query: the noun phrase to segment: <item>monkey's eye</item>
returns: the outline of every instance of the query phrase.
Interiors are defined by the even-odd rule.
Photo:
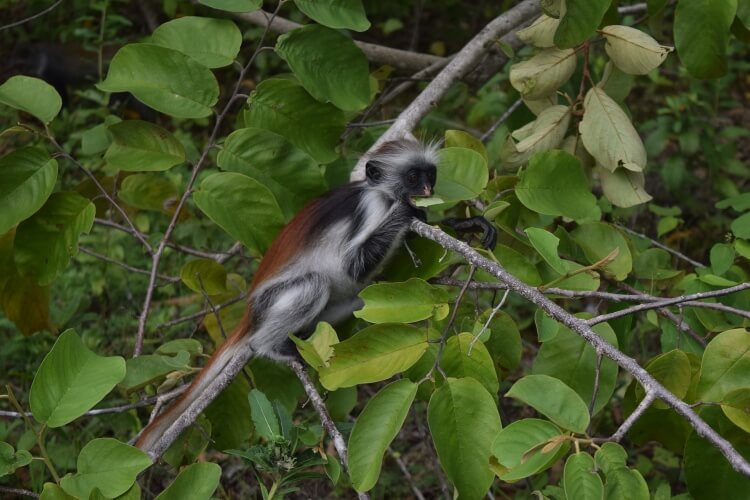
[[[417,173],[412,171],[408,173],[406,178],[407,182],[411,185],[416,185],[418,181],[418,175]]]

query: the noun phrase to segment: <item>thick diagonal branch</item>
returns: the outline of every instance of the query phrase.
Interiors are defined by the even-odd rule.
[[[524,283],[512,275],[497,263],[485,258],[467,244],[448,235],[439,229],[414,219],[411,225],[411,230],[420,235],[436,242],[446,249],[460,254],[470,263],[488,272],[504,283],[510,290],[531,302],[544,311],[551,317],[564,325],[583,338],[599,352],[616,362],[619,366],[632,375],[644,388],[646,392],[663,401],[686,419],[698,434],[706,439],[720,450],[734,469],[750,477],[750,465],[744,457],[737,452],[731,444],[714,430],[694,412],[691,407],[668,390],[655,379],[632,358],[626,355],[597,335],[592,329],[590,324],[566,311],[535,288]]]

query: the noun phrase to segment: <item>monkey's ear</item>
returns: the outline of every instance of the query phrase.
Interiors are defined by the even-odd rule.
[[[366,177],[369,182],[374,184],[379,182],[382,177],[382,171],[380,167],[373,161],[368,161],[365,168],[366,170]]]

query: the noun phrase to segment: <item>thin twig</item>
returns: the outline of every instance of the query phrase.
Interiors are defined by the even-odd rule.
[[[133,357],[141,355],[145,335],[146,325],[152,302],[159,265],[164,251],[171,236],[176,227],[181,212],[192,192],[192,188],[198,176],[208,157],[209,152],[214,145],[222,124],[231,108],[236,96],[240,91],[246,74],[252,65],[260,51],[276,16],[284,2],[279,1],[260,39],[254,52],[248,61],[243,67],[236,81],[233,91],[223,109],[218,115],[212,131],[200,156],[193,168],[184,192],[175,209],[174,213],[156,250],[153,254],[150,279],[138,324]]]
[[[544,311],[547,315],[561,323],[580,336],[597,350],[614,361],[644,387],[647,392],[660,399],[686,419],[696,432],[707,440],[723,454],[734,469],[750,478],[750,463],[723,437],[713,429],[687,404],[667,389],[633,359],[616,348],[597,335],[591,328],[592,324],[569,313],[538,290],[524,283],[511,274],[500,265],[484,257],[464,242],[451,237],[438,228],[426,224],[416,219],[411,224],[411,230],[420,235],[436,242],[446,249],[454,251],[461,255],[470,263],[485,270],[507,285],[513,292],[528,300]],[[690,296],[697,299],[713,296],[718,292],[705,292],[701,294]],[[750,282],[733,288],[729,293],[750,287]],[[684,297],[672,299],[673,303],[684,301]],[[728,289],[724,289],[721,294],[726,294]]]
[[[611,441],[620,442],[629,430],[650,406],[656,398],[656,395],[652,392],[647,392],[643,399],[632,413],[627,418],[609,439]]]
[[[1,31],[15,27],[34,20],[45,15],[53,10],[62,3],[63,0],[58,0],[50,6],[36,14],[15,22],[6,25],[0,26],[0,31]]]
[[[227,301],[212,307],[206,308],[200,311],[159,324],[154,328],[157,330],[170,327],[186,322],[197,319],[212,313],[216,314],[221,310],[243,300],[246,296],[246,292],[244,292],[239,295]]]
[[[298,361],[291,361],[289,365],[295,373],[302,384],[307,395],[319,416],[322,425],[331,438],[335,448],[345,468],[348,472],[348,450],[343,437],[330,416],[324,402],[307,373],[304,367]],[[366,499],[370,497],[364,493],[358,493],[359,499]]]
[[[404,476],[406,480],[413,492],[415,496],[418,500],[425,500],[425,498],[421,491],[416,484],[413,477],[407,467],[401,456],[390,447],[389,446],[388,451],[390,455],[394,460]]]
[[[668,246],[663,244],[658,241],[643,234],[626,227],[623,225],[615,223],[615,226],[624,231],[634,236],[636,236],[648,241],[654,246],[664,250],[673,255],[689,263],[693,266],[699,268],[703,268],[707,267],[706,265],[693,259],[678,251],[673,249]]]
[[[4,486],[0,486],[0,492],[9,494],[16,495],[26,496],[34,498],[40,498],[40,495],[32,491],[23,489],[15,488]]]
[[[218,311],[206,290],[200,273],[195,273],[198,280],[200,289],[203,296],[211,311],[214,315],[221,334],[223,339],[227,339],[226,333]]]
[[[595,368],[594,387],[593,385],[592,395],[589,404],[589,408],[588,408],[590,416],[593,416],[596,399],[598,395],[600,384],[601,371],[601,367],[603,359],[603,356],[601,352],[597,351],[596,354],[597,354]]]
[[[132,266],[126,263],[96,252],[84,246],[79,246],[79,250],[83,253],[95,258],[118,266],[129,271],[140,274],[150,275],[150,271]],[[180,277],[176,277],[159,274],[158,278],[170,282],[176,282],[180,281]]]
[[[492,310],[487,320],[480,331],[476,334],[470,343],[467,351],[467,355],[470,356],[473,348],[476,343],[482,335],[487,329],[492,320],[497,313],[504,305],[506,301],[509,294],[510,290],[506,288],[503,296],[500,301]]]
[[[750,282],[746,282],[730,287],[718,290],[706,292],[702,292],[670,298],[663,299],[633,306],[614,312],[597,316],[586,321],[587,324],[593,325],[639,312],[680,304],[693,307],[703,307],[707,304],[702,302],[703,306],[698,306],[696,301],[702,299],[718,297],[740,292],[745,290],[750,289]],[[734,314],[750,318],[750,312],[738,310],[740,309],[730,308]],[[715,308],[713,302],[709,308]]]
[[[493,133],[518,109],[523,102],[521,98],[516,99],[510,106],[487,131],[483,133],[481,137],[481,141],[486,143],[492,136]]]

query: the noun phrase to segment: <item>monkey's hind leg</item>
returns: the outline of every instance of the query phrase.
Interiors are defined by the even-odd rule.
[[[496,246],[497,238],[497,231],[493,225],[483,217],[478,216],[467,218],[449,218],[442,221],[443,224],[454,229],[457,233],[461,234],[469,232],[482,232],[481,244],[485,248],[492,250]]]

